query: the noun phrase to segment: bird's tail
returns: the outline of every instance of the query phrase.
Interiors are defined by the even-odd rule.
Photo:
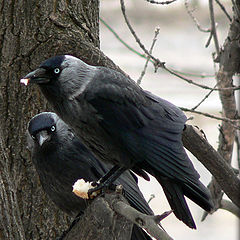
[[[136,225],[134,223],[132,231],[131,240],[152,240],[152,239],[146,232]]]
[[[209,192],[207,188],[198,180],[194,181],[195,182],[187,181],[184,183],[179,183],[166,178],[160,177],[156,177],[160,184],[161,184],[165,194],[172,209],[176,217],[190,227],[196,229],[196,226],[192,216],[185,199],[184,195],[190,199],[202,208],[208,212],[210,212],[213,208],[213,203]]]
[[[210,193],[206,187],[198,180],[197,182],[189,182],[184,184],[183,188],[183,192],[185,196],[186,196],[202,208],[206,211],[209,212],[213,209],[213,202],[211,198]]]
[[[164,192],[170,205],[170,206],[174,213],[177,218],[185,223],[185,224],[191,228],[196,229],[196,226],[192,216],[185,199],[182,187],[176,183],[167,179],[161,179],[157,177],[157,179],[162,186]]]

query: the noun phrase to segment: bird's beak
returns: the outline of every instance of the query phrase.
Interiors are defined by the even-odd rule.
[[[45,129],[44,131],[40,131],[40,132],[36,134],[36,137],[40,146],[42,146],[45,142],[50,140],[51,137]]]
[[[30,83],[38,83],[36,84],[46,83],[50,81],[50,80],[47,75],[46,73],[46,69],[42,68],[37,68],[37,69],[29,73],[23,78],[20,80],[20,84],[21,83],[25,85],[28,85]]]

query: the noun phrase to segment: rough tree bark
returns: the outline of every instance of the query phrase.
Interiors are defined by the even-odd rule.
[[[111,194],[107,194],[103,197],[99,197],[94,200],[89,207],[85,210],[84,214],[80,217],[79,221],[74,225],[70,231],[66,233],[62,240],[107,240],[111,239],[116,240],[130,240],[131,236],[132,226],[131,222],[127,221],[125,217],[113,211],[112,206],[111,206],[114,201],[120,197],[122,202],[127,202],[122,195],[117,194],[113,193]]]
[[[12,0],[6,1],[0,0],[0,9],[0,186],[0,239],[53,239],[60,235],[71,221],[51,203],[43,193],[25,147],[25,136],[26,124],[33,115],[41,111],[51,110],[37,88],[24,88],[20,86],[19,79],[37,66],[42,61],[51,56],[59,54],[73,54],[90,64],[107,66],[112,68],[119,69],[99,49],[99,28],[98,24],[99,4],[98,0],[70,0],[48,1]]]
[[[239,15],[240,7],[240,1],[238,0],[234,2],[233,11],[233,19],[230,25],[228,35],[220,52],[219,56],[217,60],[219,63],[219,70],[217,74],[217,79],[218,87],[221,88],[233,87],[233,76],[240,72],[240,47],[239,43],[240,29]],[[223,121],[220,127],[218,151],[227,162],[231,164],[232,155],[233,151],[233,146],[236,134],[236,128],[234,128],[232,124]],[[239,114],[237,110],[236,104],[235,93],[233,90],[219,90],[219,95],[222,105],[222,116],[231,119],[235,119],[239,118]],[[212,194],[215,205],[216,210],[221,206],[221,202],[223,194],[222,190],[217,181],[215,177],[213,177],[211,183],[209,184],[209,188]]]
[[[106,60],[105,56],[99,52],[99,2],[86,0],[80,1],[75,0],[69,1],[39,1],[12,0],[8,1],[0,1],[0,120],[0,213],[0,239],[54,239],[69,225],[69,219],[53,205],[43,193],[27,152],[25,138],[26,124],[33,115],[41,111],[50,110],[37,88],[24,88],[20,86],[19,79],[45,59],[53,55],[69,53],[79,57],[89,63],[113,66],[110,60]]]
[[[190,125],[186,125],[186,128],[183,133],[183,138],[182,138],[184,146],[208,169],[215,178],[217,182],[223,190],[237,207],[240,209],[240,181],[233,169],[226,161],[207,141],[202,135],[201,137],[201,132]]]

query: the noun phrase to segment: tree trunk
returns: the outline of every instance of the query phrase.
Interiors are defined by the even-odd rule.
[[[58,0],[46,1],[12,0],[6,1],[0,0],[0,127],[0,240],[7,239],[55,239],[70,225],[70,219],[53,205],[53,204],[43,192],[26,148],[25,132],[27,127],[27,123],[37,112],[51,110],[45,100],[36,87],[25,88],[19,85],[20,78],[35,68],[45,59],[52,56],[62,54],[71,54],[90,64],[106,66],[119,70],[117,66],[102,53],[99,49],[99,2],[95,0]],[[225,143],[227,157],[223,155],[226,159],[230,159],[233,140]],[[228,115],[225,107],[224,115],[234,119],[235,111]],[[221,68],[222,77],[229,69]],[[222,91],[221,94],[228,93],[233,100],[232,92]],[[226,65],[222,61],[226,58],[221,57],[221,66]],[[237,20],[235,25],[231,25],[240,28]],[[231,87],[232,72],[229,77]],[[220,83],[220,75],[218,80]]]
[[[27,127],[27,123],[37,112],[50,110],[44,99],[37,88],[23,88],[19,83],[19,79],[37,66],[46,58],[59,54],[71,54],[80,57],[88,63],[114,66],[99,50],[99,1],[80,0],[38,1],[11,0],[9,1],[1,1],[0,16],[0,132],[0,224],[0,239],[54,239],[69,225],[70,219],[55,207],[43,192],[26,148],[25,132]]]
[[[240,46],[239,48],[240,32],[239,14],[240,6],[240,1],[238,0],[233,8],[233,20],[230,25],[228,35],[220,52],[219,60],[219,70],[217,74],[217,82],[219,88],[229,88],[233,87],[233,78],[234,74],[240,73]],[[227,162],[231,164],[233,150],[233,146],[236,134],[237,133],[236,128],[234,128],[232,124],[223,121],[220,127],[218,151]],[[232,90],[219,90],[219,95],[222,105],[222,116],[231,119],[235,119],[239,118],[239,114],[237,110],[236,103],[235,92]],[[223,194],[222,190],[219,185],[214,176],[213,175],[212,180],[208,186],[212,194],[216,210],[221,206],[221,202]]]

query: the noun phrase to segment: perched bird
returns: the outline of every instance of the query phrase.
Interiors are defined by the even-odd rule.
[[[28,124],[28,147],[31,152],[33,163],[39,176],[42,187],[51,200],[62,210],[71,216],[75,216],[84,211],[87,206],[88,201],[78,197],[72,192],[72,187],[76,180],[82,178],[86,181],[96,181],[109,170],[109,166],[97,160],[91,152],[83,145],[81,141],[73,132],[55,113],[47,112],[43,112],[33,117]],[[143,196],[137,185],[137,177],[128,171],[127,171],[113,183],[122,185],[124,189],[124,194],[130,205],[143,213],[152,215],[153,213]],[[134,224],[131,240],[149,240],[151,239],[142,229],[135,225]]]
[[[45,61],[34,71],[28,74],[20,81],[25,84],[32,83],[38,84],[42,92],[57,113],[74,131],[83,141],[86,145],[100,160],[111,163],[115,166],[102,180],[102,184],[109,184],[128,168],[145,177],[145,171],[155,177],[161,185],[172,209],[177,218],[181,220],[191,228],[196,228],[194,221],[187,204],[184,195],[208,212],[212,210],[212,202],[208,190],[199,180],[199,175],[185,152],[181,139],[185,124],[186,118],[182,111],[172,104],[144,90],[133,81],[121,73],[105,67],[90,66],[79,59],[70,55],[54,56]]]

